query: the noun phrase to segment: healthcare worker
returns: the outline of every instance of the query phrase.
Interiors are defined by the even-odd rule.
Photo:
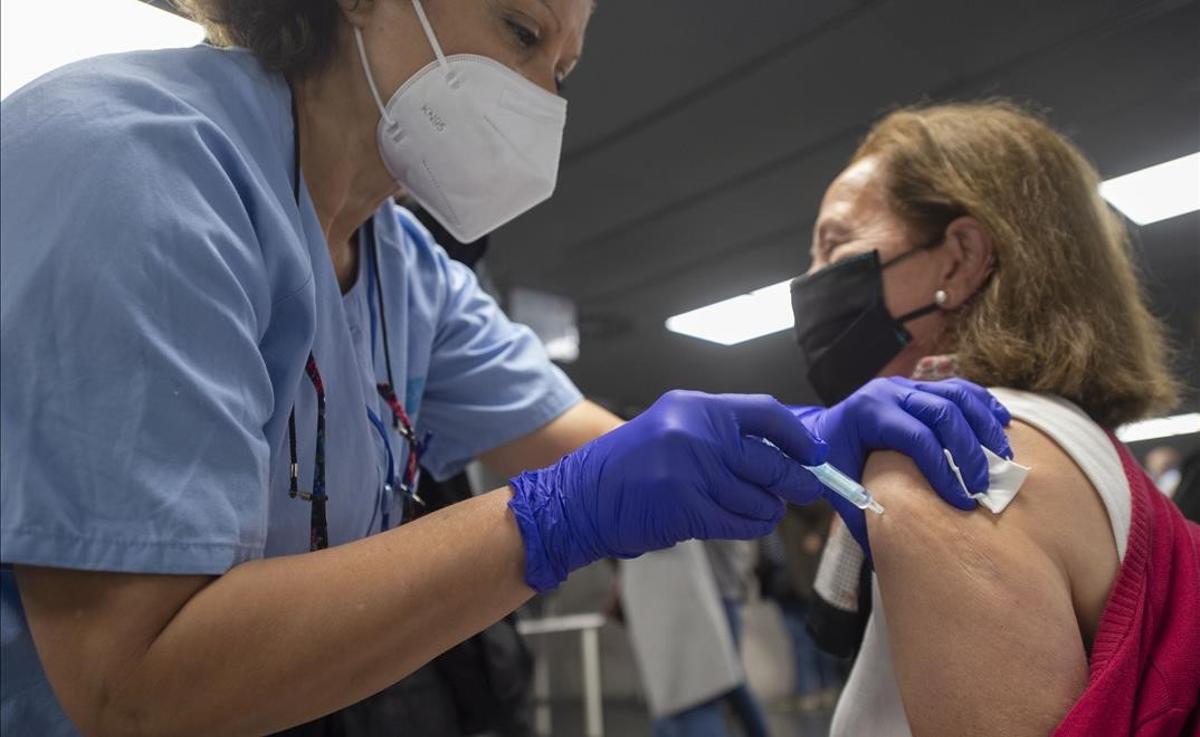
[[[672,392],[625,426],[581,397],[526,330],[508,322],[466,269],[450,262],[411,215],[389,203],[401,187],[467,242],[549,197],[555,183],[566,103],[554,92],[580,55],[592,0],[387,0],[211,0],[200,7],[215,37],[249,49],[194,48],[103,57],[64,67],[5,99],[2,120],[2,531],[3,684],[0,724],[6,734],[256,734],[287,728],[364,699],[601,556],[629,557],[691,538],[755,538],[771,530],[787,501],[811,503],[821,491],[800,464],[820,463],[831,445],[896,447],[932,469],[947,445],[969,470],[983,467],[980,440],[1002,452],[1004,409],[971,384],[874,383],[831,411],[791,411],[767,397]],[[515,477],[510,485],[398,527],[411,504],[418,467],[446,476],[477,455]]]

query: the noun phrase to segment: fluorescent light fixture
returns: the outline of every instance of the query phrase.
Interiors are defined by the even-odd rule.
[[[1195,153],[1105,181],[1100,186],[1101,195],[1131,220],[1140,225],[1145,225],[1200,209],[1200,153]]]
[[[1127,443],[1196,433],[1200,433],[1200,413],[1188,413],[1129,423],[1118,428],[1115,433],[1121,441]]]
[[[665,324],[670,331],[725,345],[732,345],[791,328],[794,324],[792,312],[789,279],[754,291],[668,318]]]
[[[43,74],[68,63],[97,55],[124,51],[195,45],[204,40],[204,31],[200,25],[137,0],[5,0],[0,6],[0,98],[6,97],[13,91]]]

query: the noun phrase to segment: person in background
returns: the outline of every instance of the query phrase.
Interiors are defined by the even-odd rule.
[[[1180,480],[1173,497],[1174,502],[1186,518],[1194,522],[1200,523],[1200,447],[1190,453],[1182,462]]]
[[[1146,456],[1144,465],[1147,473],[1157,488],[1169,497],[1173,497],[1181,479],[1181,471],[1182,457],[1178,450],[1170,446],[1157,446],[1149,451]]]
[[[735,649],[740,657],[744,632],[742,610],[750,596],[758,545],[755,541],[736,540],[732,541],[714,540],[705,542],[704,546],[722,603]],[[769,733],[767,719],[760,702],[751,687],[748,678],[744,678],[740,684],[720,699],[731,711],[745,737],[766,737]]]
[[[757,551],[754,541],[706,541],[683,544],[621,563],[618,591],[622,624],[626,625],[651,712],[654,737],[730,737],[729,716],[745,737],[767,737],[770,733],[767,717],[750,686],[741,661],[742,607],[749,597]]]
[[[803,713],[831,708],[836,701],[844,676],[845,664],[816,645],[808,631],[807,619],[814,597],[813,585],[818,562],[828,534],[833,515],[832,508],[822,505],[812,505],[804,508],[796,507],[790,509],[774,532],[760,540],[761,551],[759,573],[763,596],[775,601],[780,609],[785,627],[791,641],[794,679],[793,696],[788,706]]]
[[[724,697],[744,684],[746,676],[704,543],[696,540],[619,563],[620,608],[656,737],[729,737],[729,726],[726,720]]]

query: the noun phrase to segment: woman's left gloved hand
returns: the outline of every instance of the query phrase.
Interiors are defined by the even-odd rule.
[[[948,503],[962,510],[973,510],[977,504],[962,488],[945,457],[944,448],[951,452],[971,493],[980,493],[988,489],[988,464],[980,445],[1007,459],[1013,455],[1003,428],[1012,420],[1007,410],[983,388],[962,379],[928,382],[919,382],[901,378],[873,379],[845,400],[831,408],[791,407],[792,413],[831,447],[828,462],[856,480],[861,480],[867,456],[874,450],[894,450],[911,457],[938,495]],[[864,512],[821,485],[814,477],[805,480],[831,501],[856,540],[870,558]]]
[[[517,522],[526,554],[526,583],[539,592],[554,588],[573,570],[604,557],[632,557],[691,539],[757,539],[769,533],[785,512],[784,500],[805,504],[820,499],[820,488],[806,483],[809,472],[803,466],[823,463],[829,448],[784,406],[769,396],[710,395],[697,392],[669,391],[639,417],[579,448],[547,468],[525,472],[509,481],[514,493],[509,505]]]

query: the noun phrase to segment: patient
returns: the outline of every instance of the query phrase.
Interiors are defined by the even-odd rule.
[[[1171,407],[1177,390],[1166,367],[1163,334],[1140,295],[1123,223],[1099,198],[1097,173],[1075,147],[1035,116],[1004,103],[950,105],[898,111],[880,121],[824,196],[814,233],[811,271],[794,285],[798,334],[810,366],[809,378],[830,403],[873,375],[935,379],[955,375],[989,386],[1014,415],[1009,434],[1016,461],[1033,469],[1004,512],[960,511],[940,501],[909,459],[889,452],[870,456],[863,482],[888,511],[868,516],[867,529],[875,569],[873,607],[857,661],[834,717],[832,735],[954,735],[1173,734],[1197,728],[1197,685],[1200,679],[1200,569],[1196,568],[1200,528],[1189,527],[1152,488],[1109,432],[1118,425]],[[870,309],[882,283],[882,308]]]

